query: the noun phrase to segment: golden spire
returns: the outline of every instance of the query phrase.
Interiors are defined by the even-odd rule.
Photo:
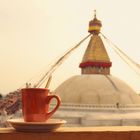
[[[100,32],[100,28],[101,30],[102,25],[101,21],[97,19],[96,14],[96,10],[94,10],[94,19],[89,22],[89,27],[88,32],[94,34],[99,34]]]
[[[110,61],[110,59],[106,50],[103,42],[101,38],[98,34],[100,33],[100,30],[102,26],[101,21],[97,19],[96,14],[96,10],[94,10],[94,18],[89,23],[89,29],[88,31],[92,34],[93,34],[91,38],[87,48],[83,57],[82,61],[79,66],[82,70],[82,74],[102,74],[106,75],[110,74],[110,68],[112,64]]]

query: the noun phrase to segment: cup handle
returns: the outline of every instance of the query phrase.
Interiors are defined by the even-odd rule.
[[[55,95],[48,95],[47,97],[47,101],[46,101],[48,105],[52,99],[55,98],[57,100],[57,104],[56,105],[52,111],[46,113],[46,119],[47,119],[54,114],[60,105],[61,104],[61,100],[59,96]]]

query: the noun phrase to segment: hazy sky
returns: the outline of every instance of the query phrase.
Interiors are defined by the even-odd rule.
[[[84,37],[87,35],[88,23],[93,17],[93,12],[95,8],[97,11],[97,16],[103,23],[102,32],[114,42],[117,46],[128,54],[132,59],[138,63],[140,62],[140,1],[138,0],[0,0],[0,92],[5,93],[15,90],[31,78],[38,75],[39,71],[41,75],[38,78],[47,70],[48,65],[67,50],[76,44]],[[80,74],[80,70],[78,66],[81,61],[84,51],[88,44],[88,40],[70,56],[64,64],[54,73],[50,89],[53,89],[66,79],[74,75]],[[111,69],[111,74],[125,81],[136,90],[140,91],[140,76],[136,75],[118,56],[107,47],[113,66]]]

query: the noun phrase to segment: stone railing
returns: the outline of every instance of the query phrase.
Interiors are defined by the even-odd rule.
[[[140,111],[140,104],[132,104],[122,105],[108,104],[104,104],[100,105],[96,104],[72,104],[64,103],[60,106],[59,110],[71,110],[75,111],[73,110],[84,111],[82,110],[87,111],[102,111],[100,110],[109,111]],[[51,104],[52,107],[55,105]]]

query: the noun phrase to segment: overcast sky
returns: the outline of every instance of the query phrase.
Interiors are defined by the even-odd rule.
[[[140,62],[140,7],[140,0],[68,0],[0,0],[0,93],[6,93],[18,89],[31,78],[38,75],[38,80],[45,72],[49,64],[51,63],[68,49],[72,47],[88,34],[87,30],[88,28],[88,23],[93,17],[93,12],[95,8],[97,11],[97,16],[103,23],[102,32],[114,42],[118,47],[129,55],[132,59],[138,63]],[[54,73],[50,88],[53,90],[62,82],[73,75],[80,74],[80,70],[78,67],[88,43],[88,39],[84,44],[73,53],[58,70]],[[111,74],[127,82],[134,90],[140,91],[140,76],[136,75],[134,71],[129,68],[118,56],[107,48],[110,58],[113,63],[111,70]]]

